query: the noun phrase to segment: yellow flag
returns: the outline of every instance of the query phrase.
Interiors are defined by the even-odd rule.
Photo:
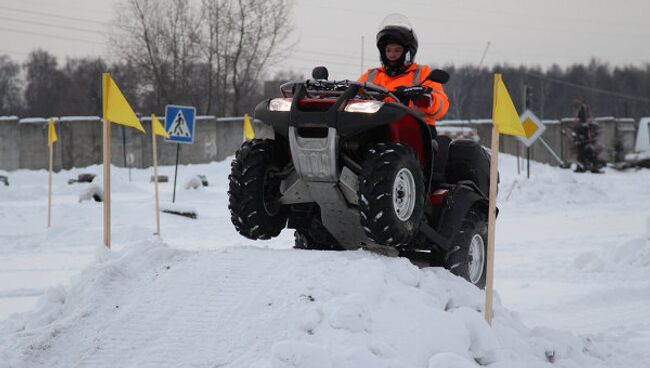
[[[154,135],[158,135],[162,136],[166,138],[170,138],[170,137],[167,131],[166,131],[161,123],[155,115],[156,114],[152,114],[151,116],[152,124],[152,130]]]
[[[243,127],[244,135],[245,140],[251,140],[255,138],[255,134],[250,120],[248,114],[245,114],[244,119],[244,123]]]
[[[526,137],[526,134],[520,120],[519,115],[516,110],[506,87],[501,78],[501,74],[495,74],[494,79],[493,110],[493,122],[497,128],[498,132],[502,134]]]
[[[48,129],[48,146],[50,146],[55,142],[59,139],[58,138],[55,128],[54,123],[54,118],[50,118],[49,120]]]
[[[144,133],[145,131],[126,99],[116,84],[112,79],[109,73],[103,73],[102,94],[103,100],[103,118],[108,121],[136,128]]]

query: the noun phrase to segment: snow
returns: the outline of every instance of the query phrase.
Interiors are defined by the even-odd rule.
[[[204,173],[210,177],[210,186],[194,190],[176,189],[176,208],[191,208],[201,213],[197,220],[161,213],[161,238],[155,236],[152,171],[132,169],[133,181],[129,182],[127,169],[112,168],[112,250],[101,247],[102,203],[77,200],[92,184],[66,184],[82,172],[97,173],[96,183],[102,182],[100,165],[54,174],[53,227],[46,230],[47,172],[20,170],[7,173],[13,185],[0,190],[0,367],[144,367],[379,367],[607,367],[640,367],[650,363],[650,207],[650,170],[581,174],[533,163],[530,180],[516,174],[516,158],[502,154],[499,165],[502,180],[497,227],[494,325],[490,327],[483,320],[484,293],[440,268],[418,269],[407,261],[366,252],[324,252],[292,250],[293,234],[286,230],[276,239],[254,242],[238,235],[230,222],[226,194],[230,161],[178,167],[180,182]],[[162,203],[171,202],[173,183],[160,183]],[[173,175],[174,166],[160,167],[160,175]]]
[[[200,188],[203,186],[201,178],[197,175],[189,178],[184,182],[183,187],[183,188],[187,190],[189,189],[193,189],[195,190]]]
[[[650,157],[650,117],[647,117],[640,119],[638,129],[635,146],[635,152],[646,153],[646,159]]]
[[[95,200],[99,199],[100,201],[103,200],[103,189],[99,186],[95,184],[80,183],[79,185],[84,188],[81,192],[79,196],[79,202],[90,200]]]
[[[48,119],[39,117],[35,117],[31,118],[23,118],[19,120],[19,124],[46,124],[48,121]]]
[[[69,122],[78,121],[91,122],[100,121],[101,119],[100,117],[96,116],[66,116],[60,118],[60,121],[71,121]]]
[[[638,163],[642,161],[649,160],[650,160],[650,150],[648,151],[641,152],[635,153],[630,153],[625,155],[625,161],[631,162],[632,163]]]
[[[447,126],[442,126],[437,129],[438,135],[451,137],[452,139],[461,138],[470,139],[476,142],[480,140],[477,134],[476,129],[467,127]]]

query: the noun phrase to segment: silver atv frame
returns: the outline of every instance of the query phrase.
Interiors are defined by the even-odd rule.
[[[309,138],[300,136],[296,127],[289,127],[289,137],[290,149],[295,169],[283,180],[280,187],[281,194],[280,203],[287,204],[308,203],[315,202],[320,206],[322,223],[343,248],[350,250],[365,248],[389,248],[377,244],[369,239],[361,225],[359,211],[351,206],[358,205],[358,193],[359,187],[358,176],[346,166],[339,167],[338,161],[339,149],[339,137],[335,128],[329,127],[327,136],[323,138]]]

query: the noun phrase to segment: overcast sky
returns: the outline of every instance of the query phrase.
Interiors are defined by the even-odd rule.
[[[650,0],[546,0],[542,1],[508,0],[357,0],[294,0],[295,45],[281,65],[272,66],[271,72],[289,68],[306,76],[314,65],[326,64],[334,78],[356,78],[361,72],[361,44],[364,37],[364,69],[378,65],[378,54],[374,38],[381,20],[390,13],[402,13],[410,19],[420,39],[420,47],[415,61],[432,64],[478,64],[489,41],[484,65],[503,63],[548,66],[554,63],[564,66],[574,63],[587,63],[593,56],[614,65],[650,63]],[[60,58],[94,55],[111,59],[104,35],[117,0],[0,0],[0,51],[21,62],[30,50],[40,47],[48,50]]]

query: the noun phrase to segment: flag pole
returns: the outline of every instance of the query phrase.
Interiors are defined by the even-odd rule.
[[[158,182],[157,159],[157,148],[156,135],[153,128],[154,123],[152,118],[152,134],[153,156],[154,177],[155,193],[155,201],[156,223],[156,235],[160,236],[160,224],[159,203],[159,189]]]
[[[110,208],[111,202],[110,177],[111,153],[111,130],[111,122],[132,127],[146,133],[140,122],[117,85],[110,76],[110,73],[106,72],[102,74],[102,105],[103,139],[103,170],[104,176],[103,181],[104,187],[103,210],[104,219],[103,224],[104,225],[103,238],[105,247],[110,249],[111,235],[111,212]]]
[[[493,287],[495,240],[496,201],[496,193],[498,170],[498,156],[499,134],[495,124],[492,129],[491,150],[490,179],[489,198],[488,231],[487,267],[486,272],[486,285],[485,318],[488,324],[492,325],[493,309]]]
[[[104,188],[103,191],[104,199],[103,197],[104,235],[104,243],[105,247],[110,249],[111,223],[110,219],[111,215],[110,204],[110,174],[111,152],[111,130],[110,121],[106,119],[103,119],[103,184]]]
[[[51,226],[51,214],[52,192],[52,181],[53,159],[53,152],[54,142],[50,142],[49,147],[49,166],[48,189],[48,208],[47,221],[47,225],[49,229]],[[50,140],[49,135],[49,125],[48,128],[48,140]]]
[[[496,201],[497,179],[498,171],[499,135],[496,123],[493,120],[493,125],[491,141],[491,153],[490,174],[489,197],[488,222],[488,238],[486,274],[486,280],[485,319],[488,324],[492,326],[493,310],[493,284],[494,264],[495,242]],[[493,111],[496,103],[497,85],[501,78],[501,74],[496,74],[494,79],[493,104]]]

